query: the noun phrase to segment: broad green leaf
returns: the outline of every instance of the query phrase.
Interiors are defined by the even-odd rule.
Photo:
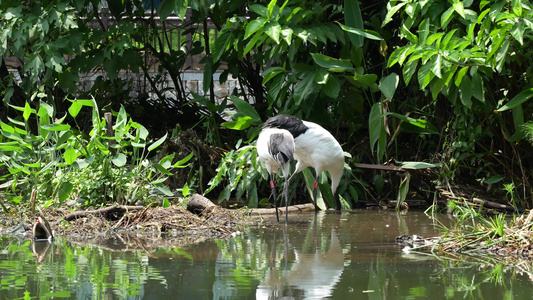
[[[170,197],[174,196],[174,195],[170,190],[169,188],[162,184],[158,184],[160,185],[157,185],[150,190],[150,193],[157,195],[164,195]]]
[[[71,129],[70,125],[66,124],[47,124],[42,126],[41,127],[41,128],[46,130],[53,131],[66,131]]]
[[[295,86],[293,96],[295,101],[295,105],[300,105],[301,101],[305,99],[319,88],[319,86],[315,84],[315,79],[314,81],[316,71],[307,70],[303,72],[302,71],[303,75]]]
[[[453,4],[453,8],[462,18],[466,18],[465,13],[463,2],[460,0],[454,0]]]
[[[165,133],[165,135],[157,140],[157,141],[153,143],[148,147],[148,151],[151,151],[155,149],[165,142],[166,139],[168,135],[168,133]]]
[[[341,86],[339,81],[335,76],[331,75],[327,77],[326,85],[322,85],[322,91],[329,97],[335,99],[337,99],[340,91]]]
[[[83,106],[80,102],[76,101],[72,101],[72,103],[68,110],[70,115],[75,118],[81,110],[81,109]]]
[[[76,150],[73,147],[69,146],[68,146],[63,155],[63,157],[65,161],[68,165],[72,165],[75,161],[77,158]]]
[[[243,130],[248,128],[253,123],[253,119],[251,117],[245,116],[243,117],[238,117],[237,121],[225,122],[224,121],[221,125],[226,128],[234,130]]]
[[[260,17],[260,18],[250,21],[246,27],[244,38],[244,39],[248,39],[250,36],[263,27],[267,20],[265,17]]]
[[[263,79],[262,83],[265,84],[277,75],[285,71],[283,69],[282,67],[270,67],[263,72],[262,77],[263,75]]]
[[[314,61],[320,66],[324,68],[326,68],[333,72],[342,72],[354,70],[353,66],[351,62],[347,60],[336,59],[319,53],[311,53],[311,55]]]
[[[392,99],[393,97],[399,82],[399,76],[395,73],[394,72],[389,75],[381,79],[379,83],[379,88],[381,92],[382,92],[386,99]]]
[[[28,120],[32,112],[32,110],[28,102],[25,102],[24,110],[23,113],[23,117],[25,121],[29,121]]]
[[[439,54],[437,55],[431,59],[430,64],[431,62],[431,72],[436,76],[439,78],[442,78],[441,70],[442,68],[442,62],[441,55]]]
[[[183,21],[186,14],[187,9],[189,5],[189,0],[177,0],[179,1],[174,1],[174,11],[177,16]]]
[[[403,161],[405,162],[401,162],[400,167],[404,169],[425,169],[430,168],[441,167],[441,164],[439,163],[435,163],[435,164],[423,162],[411,161]]]
[[[163,174],[170,176],[174,175],[166,168],[160,164],[159,163],[155,163],[153,164],[158,171]]]
[[[263,28],[264,33],[268,35],[276,44],[279,44],[280,42],[281,26],[276,22],[268,22]]]
[[[472,104],[471,96],[472,97],[471,81],[469,76],[464,76],[463,79],[459,88],[459,93],[460,99],[462,104],[469,109],[471,108]]]
[[[400,120],[420,129],[420,130],[416,131],[423,134],[437,134],[439,133],[436,127],[430,123],[426,120],[421,119],[417,119],[400,114],[392,112],[388,112],[383,115],[390,115],[400,119]]]
[[[264,6],[259,4],[254,4],[250,5],[250,10],[251,10],[257,14],[263,17],[267,17],[268,13],[268,11],[267,7]]]
[[[192,151],[189,155],[182,159],[176,162],[173,166],[175,168],[180,168],[184,167],[185,162],[186,163],[193,157],[194,153]]]
[[[410,178],[411,176],[409,172],[408,171],[405,175],[404,179],[401,181],[398,193],[396,206],[396,210],[400,210],[401,205],[406,199],[409,189]]]
[[[372,153],[378,141],[380,136],[383,129],[383,122],[381,108],[381,104],[378,102],[373,105],[370,111],[369,118],[369,128],[370,146]]]
[[[363,21],[358,1],[352,0],[344,0],[344,14],[346,26],[339,23],[342,29],[349,32],[348,36],[353,45],[358,48],[363,46],[363,40],[362,35],[357,33],[363,30]],[[353,29],[353,31],[346,30],[345,28]]]
[[[408,3],[403,1],[401,2],[397,2],[395,3],[396,5],[390,8],[391,2],[388,2],[387,5],[387,13],[382,23],[382,27],[383,27],[392,20],[393,15],[397,13],[400,8],[401,8]]]
[[[467,65],[466,67],[460,68],[462,69],[458,72],[457,73],[456,78],[454,82],[457,87],[458,87],[462,84],[461,83],[462,80],[469,68]]]
[[[217,62],[226,50],[228,46],[231,39],[231,31],[229,28],[225,27],[218,33],[217,40],[216,38],[215,43],[214,48],[212,52],[213,58],[213,62]]]
[[[162,0],[157,7],[157,12],[160,17],[161,21],[165,21],[168,17],[173,12],[175,5],[175,4],[174,0]]]
[[[116,166],[118,167],[122,167],[126,164],[127,160],[127,158],[125,154],[121,153],[117,153],[111,158],[111,162]]]
[[[338,23],[344,31],[370,39],[375,40],[383,40],[377,32],[370,30],[369,30],[354,28]]]
[[[250,117],[256,125],[262,123],[262,122],[261,118],[257,112],[252,106],[250,103],[232,95],[230,98],[233,103],[238,111],[244,115]]]
[[[496,110],[496,111],[500,112],[508,110],[518,106],[533,97],[533,88],[531,88],[522,91],[507,103]]]
[[[351,82],[362,87],[363,88],[367,88],[372,86],[376,83],[377,79],[377,75],[375,74],[366,74],[362,75],[355,73],[353,77]]]
[[[315,177],[311,172],[309,168],[307,168],[302,171],[308,192],[310,196],[311,201],[314,205],[312,196],[313,192],[313,188],[315,180]],[[317,193],[317,200],[316,198],[317,203],[317,207],[321,210],[326,210],[327,208],[325,204],[324,200],[322,196],[321,190],[318,190]]]
[[[484,181],[483,182],[483,183],[488,184],[493,184],[499,182],[504,179],[501,175],[495,175]]]

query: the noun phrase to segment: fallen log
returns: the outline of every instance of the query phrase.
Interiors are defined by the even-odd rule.
[[[200,215],[204,215],[209,212],[217,208],[227,211],[232,211],[229,209],[224,209],[212,203],[209,199],[198,194],[194,194],[191,198],[186,204],[189,211],[195,214]],[[310,211],[314,211],[314,206],[311,202],[306,204],[288,206],[288,213],[298,213]],[[272,215],[276,213],[276,208],[252,208],[248,210],[248,214],[253,215]],[[285,212],[285,207],[279,207],[278,212],[283,215]]]
[[[141,210],[145,208],[144,206],[131,206],[116,205],[96,210],[84,211],[80,211],[74,212],[69,214],[64,217],[66,221],[70,221],[76,219],[86,217],[90,215],[96,216],[100,216],[110,220],[117,220],[121,218],[123,214],[129,211],[136,211]]]
[[[298,213],[314,211],[314,205],[311,203],[306,203],[308,204],[304,204],[288,206],[288,213]],[[251,208],[253,209],[249,209],[249,214],[252,215],[271,215],[276,214],[276,208]],[[278,207],[278,211],[282,216],[285,212],[285,207]]]
[[[213,209],[218,206],[211,201],[209,199],[198,194],[194,194],[191,198],[186,204],[188,212],[189,211],[197,215],[202,215],[206,209],[212,210]]]

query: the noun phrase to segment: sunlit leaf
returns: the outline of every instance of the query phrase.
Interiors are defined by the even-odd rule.
[[[153,143],[148,147],[148,151],[151,151],[155,149],[165,142],[165,141],[167,137],[168,133],[165,133],[165,135],[157,140],[157,141]]]
[[[353,70],[353,66],[351,62],[347,60],[336,59],[319,53],[311,53],[311,55],[314,61],[320,66],[324,68],[326,68],[333,72],[341,72]]]
[[[127,160],[127,158],[125,154],[121,153],[117,153],[112,157],[111,161],[114,165],[118,167],[122,167],[126,164]]]

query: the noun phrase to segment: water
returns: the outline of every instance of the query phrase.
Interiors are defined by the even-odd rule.
[[[0,238],[0,299],[259,299],[457,299],[530,299],[533,286],[532,262],[526,262],[510,265],[489,258],[441,257],[420,253],[405,253],[394,242],[395,237],[402,234],[429,236],[437,235],[437,231],[431,220],[421,212],[410,212],[404,216],[388,211],[351,211],[339,214],[333,213],[290,215],[289,225],[257,226],[248,228],[241,234],[228,240],[210,241],[179,248],[169,246],[156,248],[148,246],[148,241],[138,240],[134,237],[117,237],[100,246],[73,243],[60,238],[52,244],[22,241],[6,236]]]

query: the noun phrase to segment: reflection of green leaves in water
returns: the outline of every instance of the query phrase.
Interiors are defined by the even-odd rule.
[[[163,286],[167,286],[166,278],[160,274],[160,271],[147,263],[149,258],[146,252],[122,252],[104,251],[98,246],[79,246],[60,238],[55,240],[53,244],[40,242],[33,245],[31,241],[22,242],[6,236],[0,238],[0,244],[4,245],[0,261],[2,295],[10,299],[21,298],[31,299],[64,298],[72,297],[71,292],[75,293],[78,299],[95,299],[103,298],[110,294],[119,299],[130,298],[135,295],[142,296],[144,292],[143,287],[148,280],[160,282]],[[157,253],[164,252],[168,255],[178,255],[192,259],[192,256],[183,250],[175,248],[166,249],[160,248]],[[49,250],[40,253],[44,246],[50,246]],[[39,253],[38,257],[33,251]]]

